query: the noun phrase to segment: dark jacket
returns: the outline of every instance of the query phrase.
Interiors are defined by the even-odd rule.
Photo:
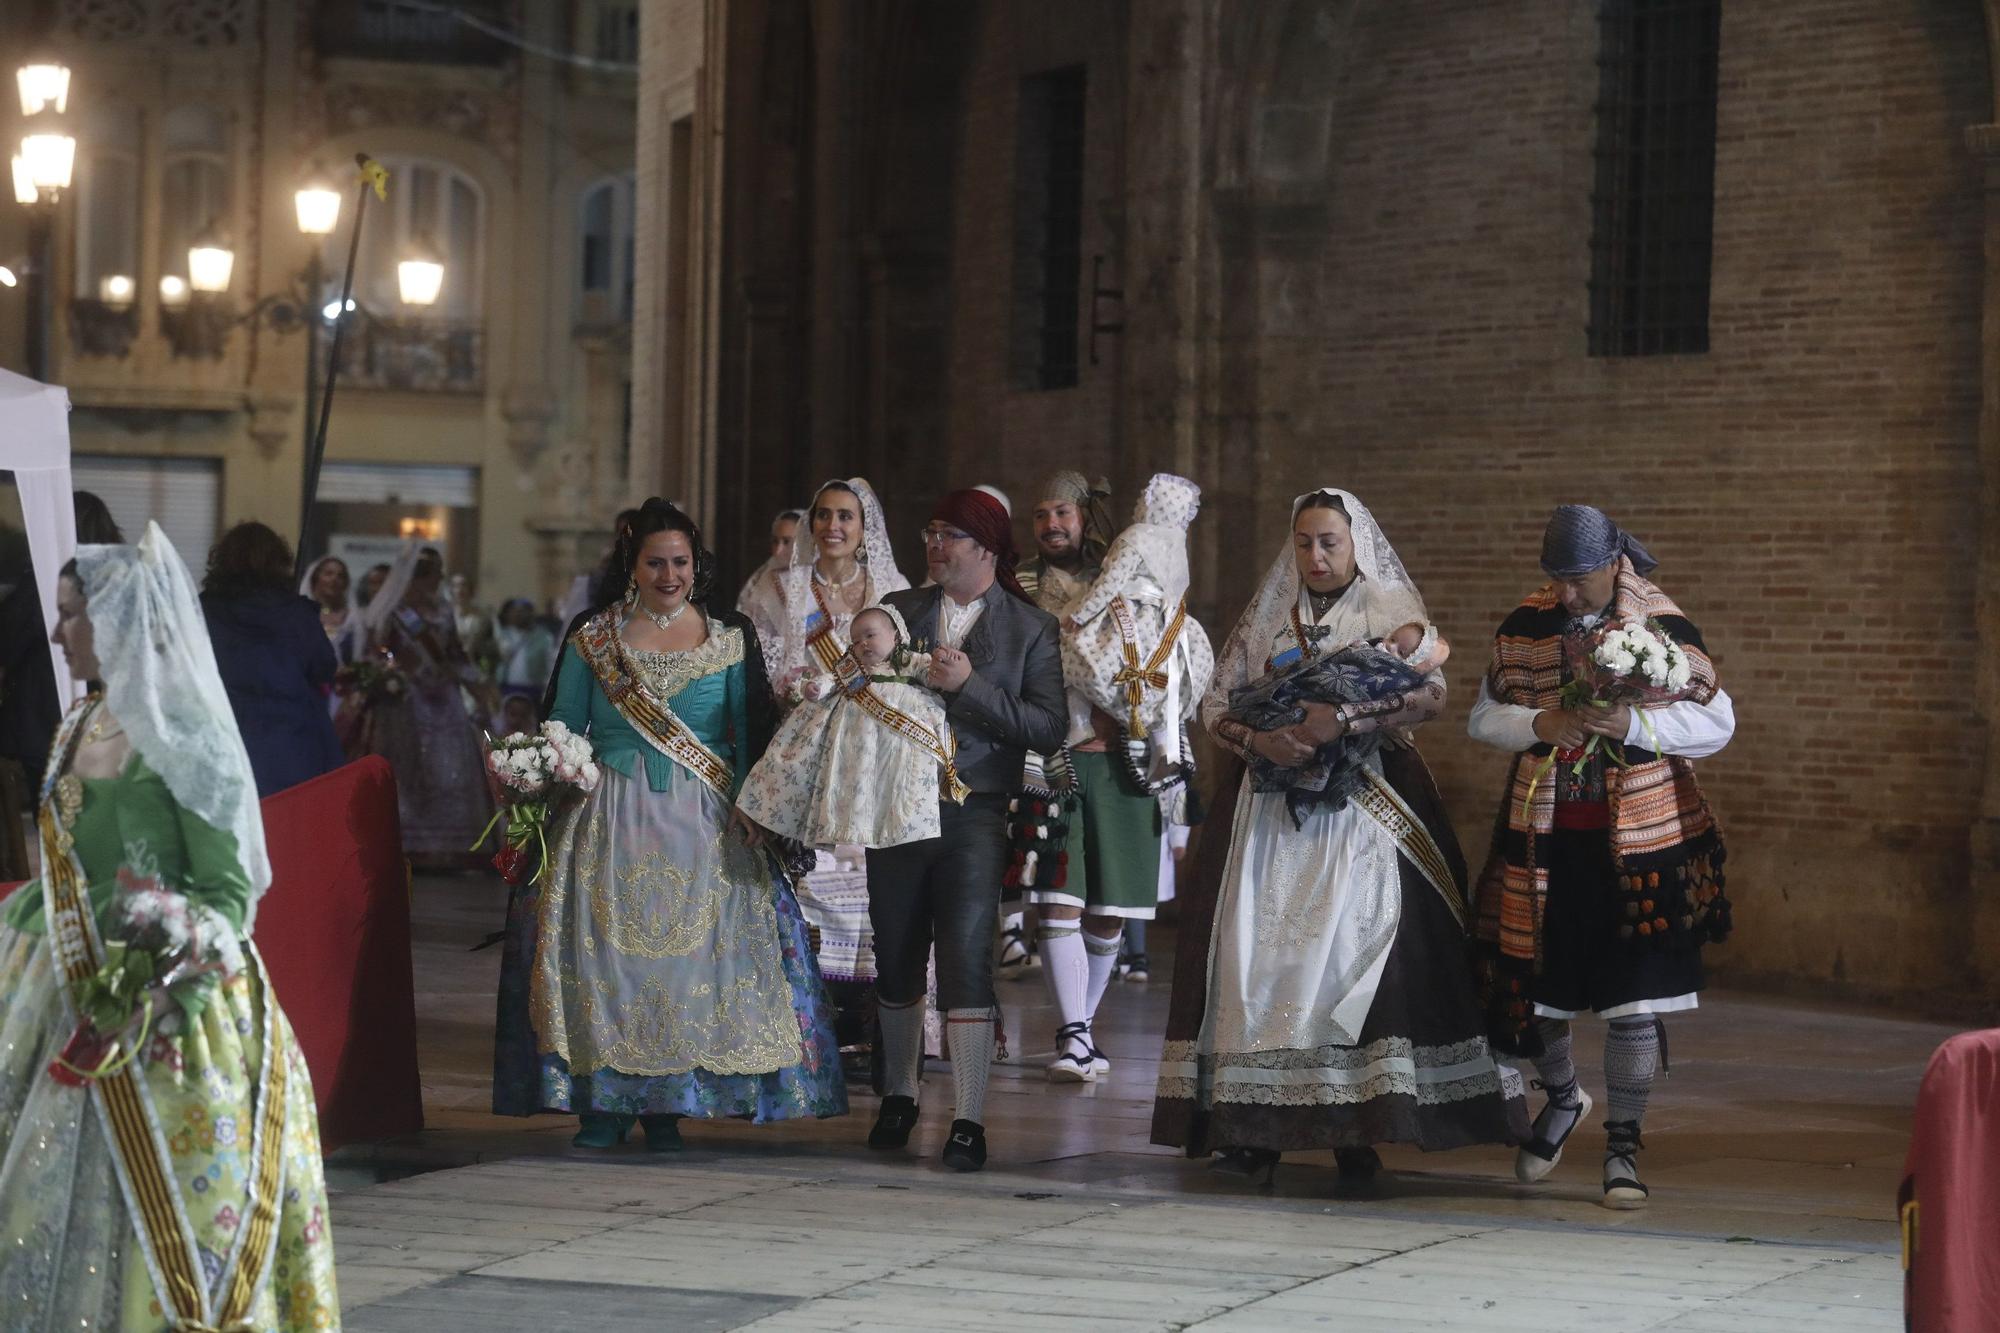
[[[336,669],[335,653],[321,625],[317,604],[289,590],[264,589],[236,595],[204,595],[201,600],[219,670],[248,752],[261,796],[267,796],[337,768],[346,760],[330,719],[328,695]]]
[[[1015,597],[996,583],[983,597],[984,607],[963,645],[974,672],[960,692],[944,695],[957,743],[957,768],[961,778],[974,792],[1007,793],[1020,787],[1025,752],[1052,753],[1064,743],[1068,726],[1058,622],[1051,615]],[[941,589],[932,587],[894,592],[881,599],[901,613],[913,638],[928,644],[936,643]]]
[[[61,716],[62,701],[58,693],[48,642],[49,633],[32,576],[26,572],[0,604],[0,759],[12,759],[22,766],[30,791],[41,780],[48,749]]]

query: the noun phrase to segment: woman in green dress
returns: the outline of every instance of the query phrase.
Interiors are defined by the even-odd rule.
[[[341,1323],[313,1094],[306,1065],[249,940],[257,902],[271,878],[253,774],[209,645],[193,581],[165,535],[151,524],[139,546],[85,546],[60,580],[56,636],[75,677],[93,688],[58,731],[40,796],[43,877],[16,891],[0,910],[0,1325],[10,1329],[326,1329]]]
[[[497,1114],[576,1113],[582,1122],[576,1147],[613,1149],[639,1120],[650,1151],[678,1150],[681,1117],[771,1120],[845,1114],[848,1100],[828,1003],[797,901],[754,826],[733,808],[734,795],[769,739],[769,695],[755,631],[745,616],[711,617],[705,609],[714,563],[688,516],[658,498],[649,500],[618,542],[617,567],[628,572],[625,596],[575,623],[563,650],[547,716],[590,738],[603,773],[599,786],[550,825],[547,877],[511,899],[498,1009],[494,1103]]]

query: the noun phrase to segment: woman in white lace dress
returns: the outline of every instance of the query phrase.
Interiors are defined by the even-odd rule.
[[[1380,1167],[1372,1144],[1405,1141],[1429,1150],[1523,1140],[1528,1128],[1519,1077],[1492,1058],[1468,967],[1465,864],[1431,778],[1407,733],[1442,710],[1445,691],[1440,671],[1406,694],[1350,705],[1311,704],[1297,726],[1258,732],[1230,714],[1230,694],[1276,668],[1428,619],[1422,599],[1367,509],[1350,493],[1329,488],[1297,498],[1285,547],[1225,645],[1201,713],[1216,741],[1239,757],[1257,753],[1281,767],[1296,767],[1340,735],[1387,728],[1399,735],[1369,762],[1370,783],[1355,798],[1294,819],[1283,791],[1253,791],[1236,764],[1225,770],[1195,874],[1182,893],[1182,939],[1155,1109],[1152,1140],[1200,1155],[1221,1151],[1220,1167],[1267,1176],[1283,1150],[1335,1149],[1343,1175],[1366,1178]]]
[[[801,684],[820,669],[809,652],[806,641],[821,624],[830,624],[839,648],[847,647],[855,614],[878,603],[884,594],[911,586],[896,566],[881,505],[866,479],[830,480],[816,490],[795,533],[789,564],[776,578],[778,617],[775,643],[766,642],[767,667],[780,711],[796,705]],[[842,858],[821,850],[812,871],[796,885],[801,910],[819,935],[819,963],[828,982],[872,983],[875,977],[872,929],[869,922],[865,874],[855,853]]]

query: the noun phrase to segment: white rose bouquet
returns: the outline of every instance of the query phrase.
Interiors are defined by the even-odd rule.
[[[1604,709],[1622,704],[1632,707],[1656,753],[1659,740],[1646,710],[1690,697],[1693,673],[1685,651],[1656,621],[1606,621],[1584,635],[1564,640],[1570,679],[1562,688],[1561,703],[1566,709],[1586,705]],[[1605,737],[1593,734],[1574,758],[1572,772],[1579,775],[1591,756],[1602,750],[1613,763],[1625,767],[1623,747]],[[1524,802],[1523,815],[1540,781],[1554,766],[1558,758],[1553,752],[1537,767]]]
[[[487,734],[487,769],[492,778],[499,808],[474,845],[474,850],[483,845],[503,816],[507,819],[503,848],[492,861],[509,884],[518,886],[525,871],[531,842],[539,855],[531,883],[539,883],[547,867],[545,827],[557,803],[572,794],[585,795],[595,790],[602,777],[590,741],[558,721],[543,722],[537,734],[518,734],[497,740]]]

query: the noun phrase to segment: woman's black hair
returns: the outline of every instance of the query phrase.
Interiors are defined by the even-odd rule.
[[[598,587],[595,601],[600,608],[622,600],[633,579],[639,553],[648,538],[664,531],[679,531],[687,538],[694,555],[694,575],[687,601],[706,604],[717,572],[715,556],[703,545],[699,529],[691,517],[665,499],[652,496],[635,512],[629,524],[621,523],[612,558]]]
[[[73,506],[77,543],[82,544],[116,545],[125,543],[125,537],[105,502],[91,491],[73,491]]]
[[[1351,524],[1352,518],[1342,497],[1330,491],[1320,490],[1312,493],[1299,505],[1298,514],[1313,509],[1327,509],[1338,513]]]

